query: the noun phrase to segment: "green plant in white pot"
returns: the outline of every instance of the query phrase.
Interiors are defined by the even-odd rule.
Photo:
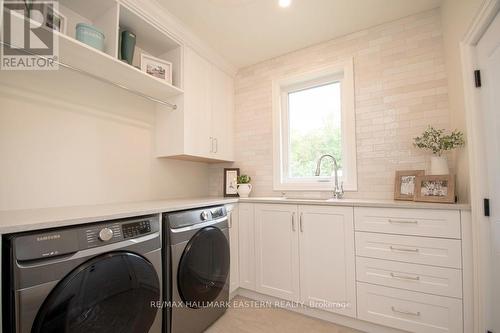
[[[251,178],[250,176],[246,175],[241,175],[237,177],[237,191],[240,197],[244,198],[248,197],[252,189],[252,185],[250,184]]]
[[[430,175],[444,175],[449,174],[449,170],[447,157],[442,154],[465,145],[465,140],[462,132],[455,130],[449,134],[445,134],[445,130],[441,129],[436,129],[430,125],[422,134],[421,136],[414,138],[414,145],[419,148],[432,151],[433,155],[431,158],[431,166]]]

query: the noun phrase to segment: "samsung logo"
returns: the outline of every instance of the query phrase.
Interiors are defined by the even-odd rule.
[[[54,234],[52,235],[38,236],[36,239],[38,242],[51,240],[60,239],[61,237],[61,235],[59,234]]]

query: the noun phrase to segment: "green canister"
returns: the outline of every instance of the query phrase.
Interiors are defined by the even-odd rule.
[[[128,64],[132,65],[133,61],[135,47],[136,41],[136,36],[134,33],[124,30],[126,31],[122,31],[121,36],[121,59],[127,62]]]

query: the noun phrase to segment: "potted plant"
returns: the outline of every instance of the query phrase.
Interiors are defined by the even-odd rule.
[[[414,138],[414,145],[419,148],[432,151],[433,155],[431,158],[431,166],[430,175],[447,175],[449,172],[447,156],[443,156],[443,153],[457,148],[463,147],[465,144],[464,136],[462,132],[455,130],[449,134],[445,134],[445,130],[441,129],[436,129],[430,125],[423,133],[421,136]]]
[[[241,175],[237,177],[237,191],[240,197],[244,198],[248,197],[252,189],[252,185],[250,184],[251,178],[250,176],[246,175]]]

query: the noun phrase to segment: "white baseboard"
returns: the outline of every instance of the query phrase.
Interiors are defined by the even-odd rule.
[[[375,333],[402,333],[403,331],[367,322],[321,310],[309,308],[310,307],[301,307],[283,306],[282,308],[311,317],[359,330],[364,332]],[[247,289],[240,288],[230,293],[230,299],[231,299],[238,295],[243,297],[262,302],[270,302],[274,303],[282,301],[281,299],[255,292]],[[280,302],[285,304],[289,302]]]

